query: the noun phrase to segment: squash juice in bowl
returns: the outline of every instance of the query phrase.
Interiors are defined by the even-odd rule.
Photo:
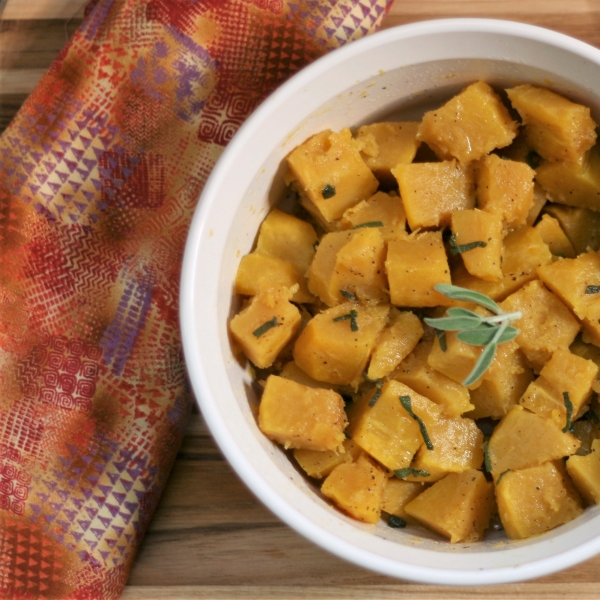
[[[581,187],[592,184],[593,149],[578,149],[587,159],[548,159],[535,145],[536,121],[504,93],[549,90],[597,121],[600,95],[588,83],[600,79],[598,51],[546,30],[496,21],[460,20],[417,24],[383,32],[318,61],[283,86],[257,110],[228,147],[206,187],[190,232],[182,276],[182,333],[190,377],[204,417],[226,457],[254,493],[283,520],[317,544],[357,564],[385,574],[419,581],[465,585],[523,580],[571,565],[598,552],[599,513],[571,472],[568,480],[563,460],[588,459],[595,435],[593,338],[593,293],[571,299],[568,274],[549,270],[595,254],[584,247],[595,235],[591,206],[566,206],[548,181],[563,180],[569,164]],[[451,153],[447,141],[428,141],[425,113],[440,111],[466,90],[474,99],[489,98],[474,112],[497,111],[496,134],[502,138],[475,158]],[[336,148],[362,168],[359,184],[347,186],[330,171],[311,187],[303,179],[302,156],[318,156],[319,146]],[[534,530],[516,512],[520,491],[541,477],[560,501],[553,521],[543,514]],[[413,158],[376,166],[382,145],[376,124],[402,122],[400,131]],[[356,504],[350,472],[374,482],[371,496]],[[430,211],[440,187],[447,206],[432,225]],[[515,188],[501,209],[496,206],[501,180]],[[232,350],[249,341],[252,370]],[[301,210],[280,204],[288,186],[294,190]],[[543,193],[531,186],[545,168],[548,174]],[[308,418],[316,405],[326,407],[327,418]],[[279,285],[259,291],[264,272]],[[425,202],[409,190],[424,190],[424,182],[431,182]],[[459,508],[440,522],[441,505]],[[557,247],[567,239],[574,250],[573,258]],[[390,431],[402,430],[402,444],[394,444]],[[290,399],[283,416],[276,411],[283,397]],[[546,324],[560,322],[550,328],[562,341],[551,341]],[[231,302],[234,281],[242,296]],[[294,250],[283,256],[276,248],[288,245]],[[577,263],[582,278],[591,267]],[[542,465],[544,472],[524,475]],[[528,118],[533,133],[524,135]],[[347,199],[358,188],[362,197]],[[408,286],[405,272],[414,273]]]

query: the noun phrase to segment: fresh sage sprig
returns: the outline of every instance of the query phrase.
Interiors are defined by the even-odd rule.
[[[458,307],[449,308],[446,312],[447,316],[439,318],[424,318],[425,323],[439,331],[457,331],[457,339],[467,344],[484,347],[472,371],[462,383],[467,386],[472,384],[479,379],[492,363],[499,344],[513,340],[519,333],[518,329],[509,324],[521,318],[523,313],[517,312],[508,313],[502,310],[498,304],[484,294],[449,284],[437,284],[434,289],[448,298],[454,300],[474,303],[485,308],[494,314],[488,317],[481,316],[469,309]]]

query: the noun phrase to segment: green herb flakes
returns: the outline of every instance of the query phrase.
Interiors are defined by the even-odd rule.
[[[329,199],[335,196],[336,194],[336,187],[330,184],[326,184],[323,188],[321,194],[322,192],[322,197],[325,199]]]
[[[394,471],[395,476],[400,479],[404,479],[409,476],[420,477],[429,477],[430,474],[427,471],[413,468],[414,467],[406,467],[401,469],[395,470]]]
[[[395,515],[390,515],[388,521],[388,526],[392,528],[402,528],[406,527],[407,524],[405,520]]]
[[[346,320],[350,320],[351,331],[355,332],[359,330],[358,326],[357,319],[358,314],[356,310],[352,309],[349,313],[335,317],[332,322],[338,322]]]
[[[568,391],[563,392],[563,396],[566,412],[566,422],[565,427],[561,430],[566,433],[571,430],[572,424],[571,420],[573,413],[573,405],[570,399]]]
[[[487,242],[481,241],[476,241],[465,244],[458,244],[456,241],[456,235],[451,235],[449,238],[449,246],[451,254],[456,255],[464,253],[479,247],[483,248],[487,246]]]
[[[345,298],[348,300],[352,301],[356,301],[358,300],[357,296],[353,293],[346,290],[340,290],[340,294]]]
[[[262,325],[252,332],[255,337],[259,338],[268,331],[278,325],[278,321],[276,315],[272,319],[262,324]]]
[[[586,288],[585,294],[595,294],[600,293],[600,285],[588,285]]]
[[[433,450],[434,447],[429,436],[424,423],[421,418],[414,414],[412,409],[410,396],[399,396],[400,402],[407,412],[419,425],[420,430],[426,446],[429,450]]]
[[[370,222],[367,222],[359,224],[354,226],[354,229],[362,228],[381,227],[383,226],[383,222],[379,221],[374,221]]]

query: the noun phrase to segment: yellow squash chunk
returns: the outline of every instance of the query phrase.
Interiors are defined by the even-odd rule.
[[[408,523],[417,524],[416,520],[412,518],[405,512],[404,507],[426,489],[422,483],[412,482],[401,480],[393,477],[388,480],[384,492],[381,507],[383,512],[402,518]]]
[[[505,160],[494,154],[485,157],[482,161],[478,172],[477,185],[477,205],[482,210],[501,217],[508,226],[513,227],[524,225],[528,215],[534,203],[534,186],[533,179],[536,172],[524,162]]]
[[[592,393],[592,385],[598,373],[598,367],[593,361],[584,359],[572,353],[566,348],[558,348],[542,369],[538,378],[528,386],[520,402],[525,408],[539,415],[552,420],[561,428],[567,428],[579,415],[583,406]],[[567,401],[563,394],[568,393],[568,400],[571,404],[570,415],[567,410]]]
[[[485,212],[477,209],[457,211],[451,215],[451,226],[455,241],[464,264],[467,271],[472,275],[488,281],[496,281],[503,278],[503,274],[501,269],[503,246],[502,242],[503,236],[502,216]],[[475,246],[469,249],[468,246],[473,244],[484,244],[484,246]]]
[[[543,533],[568,522],[579,516],[583,511],[581,500],[562,464],[558,460],[521,470],[506,472],[496,487],[496,495],[499,514],[507,536],[511,539],[523,539]]]
[[[340,222],[341,229],[352,229],[356,227],[363,227],[367,224],[381,223],[380,231],[385,241],[399,236],[402,237],[406,235],[406,215],[401,198],[395,193],[377,192],[367,200],[363,200],[345,212]]]
[[[450,270],[441,231],[414,234],[405,239],[398,239],[388,242],[387,258],[385,264],[389,285],[391,301],[395,306],[416,307],[430,307],[449,304],[448,299],[432,288],[439,283],[451,283]]]
[[[583,342],[580,335],[574,341],[569,348],[570,352],[585,359],[592,360],[600,369],[600,347],[596,345]]]
[[[285,363],[282,368],[279,376],[296,382],[309,387],[321,388],[326,387],[323,383],[312,378],[306,373],[292,360]],[[335,390],[336,386],[327,386]]]
[[[548,89],[526,84],[506,90],[512,106],[517,110],[525,126],[525,134],[527,142],[536,152],[549,161],[576,161],[595,144],[596,136],[596,125],[590,115],[590,109],[574,102]]]
[[[475,419],[489,417],[495,419],[501,419],[509,411],[511,407],[517,404],[534,377],[533,371],[527,364],[524,356],[520,349],[514,349],[508,344],[501,344],[498,348],[494,362],[485,373],[479,386],[470,392],[471,401],[476,408],[465,416]]]
[[[548,461],[557,459],[574,454],[580,446],[579,440],[569,433],[562,432],[560,428],[551,420],[544,418],[525,409],[519,405],[515,405],[495,428],[488,445],[488,454],[492,469],[492,473],[495,480],[503,473],[508,470],[514,471],[536,466]]]
[[[332,390],[307,387],[287,379],[271,374],[267,379],[260,403],[258,421],[260,430],[269,438],[281,444],[286,448],[301,448],[324,451],[328,450],[341,451],[345,437],[344,430],[347,424],[344,402],[341,396]]]
[[[516,340],[528,360],[533,367],[538,372],[550,359],[553,353],[560,348],[566,349],[574,340],[580,328],[580,324],[570,311],[556,295],[548,290],[540,280],[533,280],[511,295],[500,304],[501,308],[507,312],[522,312],[522,318],[512,322],[520,331]]]
[[[542,239],[548,246],[553,255],[565,258],[573,258],[577,255],[569,239],[561,227],[559,221],[548,214],[544,214],[539,222],[535,225],[535,229],[539,232]]]
[[[444,415],[451,418],[456,417],[475,408],[470,401],[468,389],[464,386],[429,366],[427,360],[433,345],[433,339],[420,342],[412,353],[402,362],[397,370],[391,375],[394,379],[403,383],[421,395],[426,397],[441,407]]]
[[[400,396],[407,395],[414,397],[414,392],[399,382],[389,381],[384,385],[378,398],[373,402],[373,394],[365,395],[350,412],[348,432],[352,440],[376,460],[387,468],[393,471],[409,467],[415,454],[423,442],[423,438],[417,421],[412,418],[401,404]]]
[[[350,231],[332,232],[325,234],[317,248],[316,254],[308,273],[308,289],[330,307],[346,301],[350,295],[363,302],[376,303],[387,299],[384,260],[385,262],[385,244],[377,227],[367,227]]]
[[[381,513],[381,505],[383,494],[387,481],[387,477],[384,471],[365,456],[359,456],[356,462],[342,464],[333,469],[321,486],[321,491],[323,495],[329,498],[341,509],[357,520],[373,524],[379,521]]]
[[[600,250],[600,213],[584,208],[578,208],[555,204],[547,204],[544,211],[558,220],[562,228],[565,232],[577,254],[585,252],[590,248],[593,250]]]
[[[600,254],[593,252],[587,252],[574,259],[562,259],[550,264],[544,265],[538,269],[539,278],[572,310],[582,323],[584,336],[584,341],[600,345]]]
[[[229,327],[233,337],[249,360],[259,368],[268,368],[273,364],[281,350],[289,343],[300,327],[301,317],[299,309],[288,301],[295,291],[287,288],[270,289],[253,296],[248,305],[231,320]]]
[[[479,159],[496,148],[502,148],[509,145],[516,136],[518,125],[513,121],[498,95],[482,80],[469,86],[441,107],[425,114],[418,131],[418,138],[432,148],[441,159],[457,158],[463,164]]]
[[[592,442],[592,449],[591,453],[585,456],[574,456],[570,457],[566,464],[567,470],[578,491],[589,504],[600,504],[600,440],[597,439]]]
[[[261,224],[257,241],[256,253],[274,256],[289,262],[294,266],[300,274],[304,275],[313,260],[315,252],[314,247],[317,240],[316,232],[311,224],[301,219],[277,209],[273,209],[267,216]]]
[[[366,165],[360,154],[360,145],[353,139],[349,128],[337,133],[325,131],[314,136],[293,150],[287,159],[296,186],[301,193],[304,207],[326,226],[343,215],[344,211],[372,195],[378,187],[378,181]]]
[[[355,461],[362,451],[352,440],[346,439],[343,443],[343,451],[335,450],[320,451],[301,448],[293,450],[294,457],[301,468],[305,471],[308,476],[318,479],[321,479],[326,476],[336,467],[341,464]]]
[[[397,180],[409,226],[414,231],[420,228],[445,227],[449,225],[452,213],[458,210],[473,209],[475,205],[474,184],[472,170],[468,167],[461,166],[455,160],[432,163],[422,163],[400,164],[391,170]]]
[[[452,280],[453,284],[483,293],[496,301],[501,301],[516,291],[527,282],[537,278],[537,268],[551,262],[552,255],[548,247],[543,241],[539,233],[533,227],[525,226],[508,234],[504,240],[504,250],[502,268],[503,278],[495,282],[487,282],[468,273],[462,264],[458,264],[453,271]]]
[[[428,528],[447,538],[453,543],[461,542],[466,543],[481,541],[495,509],[493,482],[488,482],[481,471],[470,470],[459,473],[451,474],[427,489],[404,507],[405,512]]]
[[[410,354],[423,335],[423,328],[420,320],[413,312],[393,310],[390,313],[390,323],[382,333],[372,355],[367,374],[368,378],[372,380],[381,379],[393,371],[404,358]]]
[[[363,380],[362,375],[379,336],[386,324],[390,305],[362,306],[349,302],[326,310],[313,317],[298,337],[293,347],[293,356],[296,364],[312,378],[326,383],[356,386]]]
[[[391,169],[402,163],[407,164],[413,161],[420,144],[416,138],[419,122],[380,122],[360,127],[356,135],[356,139],[363,144],[361,155],[378,180],[388,186],[395,184],[394,178],[391,174]]]
[[[537,168],[536,179],[546,192],[549,199],[554,202],[566,205],[591,209],[600,211],[600,149],[595,146],[580,159],[576,162],[557,162],[549,161],[544,163]]]
[[[291,298],[293,302],[302,303],[314,301],[314,297],[308,290],[306,277],[302,274],[289,262],[275,256],[258,254],[254,252],[242,257],[235,279],[235,293],[252,296],[274,287],[276,288],[297,286],[297,290]]]

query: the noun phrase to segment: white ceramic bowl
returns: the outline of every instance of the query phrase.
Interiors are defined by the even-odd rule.
[[[383,31],[328,54],[297,74],[268,98],[239,130],[218,162],[204,190],[192,222],[184,258],[181,294],[181,323],[185,355],[191,381],[203,415],[218,445],[237,473],[258,498],[287,524],[320,546],[356,564],[390,576],[428,583],[469,585],[513,582],[539,576],[573,565],[600,552],[600,507],[591,508],[576,520],[542,536],[523,541],[508,541],[500,531],[483,543],[452,545],[417,528],[391,529],[383,521],[372,527],[347,518],[325,502],[278,447],[259,432],[254,415],[257,401],[249,375],[232,356],[226,325],[236,307],[233,297],[233,281],[241,257],[251,250],[259,225],[271,207],[277,203],[283,189],[282,162],[287,153],[311,135],[327,128],[353,127],[388,116],[419,117],[424,107],[446,99],[469,83],[481,78],[500,88],[526,82],[548,86],[591,107],[596,121],[600,123],[600,50],[561,34],[514,22],[471,19],[451,19],[417,23]]]

